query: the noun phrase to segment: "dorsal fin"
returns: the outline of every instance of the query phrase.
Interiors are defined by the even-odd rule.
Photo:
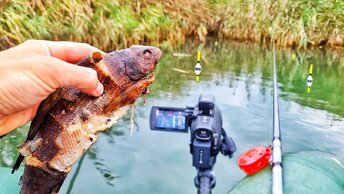
[[[138,96],[141,94],[138,90],[139,90],[143,87],[138,83],[136,83],[132,85],[119,94],[119,96],[115,97],[106,107],[104,111],[106,113],[114,111],[123,106],[130,105],[128,104],[133,104]],[[137,96],[135,96],[136,94]]]
[[[37,111],[36,115],[31,123],[27,138],[26,140],[32,140],[36,136],[41,125],[45,119],[46,116],[49,111],[54,107],[58,100],[61,96],[61,94],[60,94],[62,89],[57,89],[54,93],[50,94],[40,105]]]
[[[54,107],[56,103],[60,97],[61,96],[60,93],[62,89],[57,89],[54,93],[50,94],[44,101],[43,100],[39,107],[36,115],[31,123],[28,133],[26,141],[31,140],[35,139],[34,138],[37,134],[41,125],[45,119],[50,109],[51,111],[52,107]],[[24,156],[20,154],[17,159],[15,163],[12,168],[12,175],[20,166],[20,165],[24,159]]]

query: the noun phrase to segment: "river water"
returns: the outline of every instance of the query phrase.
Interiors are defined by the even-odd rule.
[[[130,114],[106,132],[101,134],[97,142],[74,167],[61,189],[61,193],[84,193],[159,194],[197,193],[192,181],[197,172],[192,166],[192,158],[189,152],[189,134],[154,131],[149,130],[149,115],[152,105],[180,107],[193,106],[197,103],[199,94],[211,94],[215,96],[215,101],[221,110],[223,118],[223,126],[236,143],[238,150],[231,159],[219,154],[214,170],[217,182],[213,194],[225,194],[246,175],[238,167],[236,163],[240,154],[254,146],[270,144],[272,135],[272,55],[271,49],[249,44],[222,42],[212,42],[206,45],[197,46],[189,44],[174,52],[191,54],[190,58],[175,56],[169,52],[165,52],[157,70],[156,82],[150,87],[151,93],[148,98],[145,106],[140,99],[135,108],[135,122],[134,133],[130,136]],[[340,52],[319,50],[313,50],[305,52],[298,52],[280,48],[277,52],[277,67],[280,97],[280,115],[282,134],[283,152],[320,151],[333,154],[339,159],[344,161],[344,57]],[[27,129],[26,125],[12,134],[7,136],[0,145],[0,166],[11,166],[17,154],[15,148],[24,139]],[[193,69],[196,62],[196,53],[198,49],[202,51],[202,58],[201,63],[203,70],[199,81],[195,80]],[[306,81],[309,71],[309,64],[313,64],[313,83],[310,94],[307,92]]]

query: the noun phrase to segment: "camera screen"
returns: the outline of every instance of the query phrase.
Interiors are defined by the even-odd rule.
[[[156,128],[165,129],[171,129],[183,131],[185,130],[185,126],[186,126],[185,122],[184,111],[170,110],[166,110],[158,109],[157,111],[156,109],[155,120],[155,126]]]

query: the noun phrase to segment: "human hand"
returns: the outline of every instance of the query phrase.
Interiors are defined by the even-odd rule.
[[[91,52],[100,50],[87,44],[82,43],[64,42],[58,42],[38,40],[30,40],[10,49],[0,52],[0,136],[7,133],[33,119],[40,103],[50,94],[54,92],[57,88],[70,87],[79,89],[83,92],[95,96],[100,96],[103,92],[103,86],[98,80],[96,71],[90,68],[82,67],[71,64],[77,62]]]

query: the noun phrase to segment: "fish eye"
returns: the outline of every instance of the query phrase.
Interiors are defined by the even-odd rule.
[[[151,58],[151,54],[153,53],[149,50],[147,49],[143,51],[143,58],[146,60],[150,60]]]

